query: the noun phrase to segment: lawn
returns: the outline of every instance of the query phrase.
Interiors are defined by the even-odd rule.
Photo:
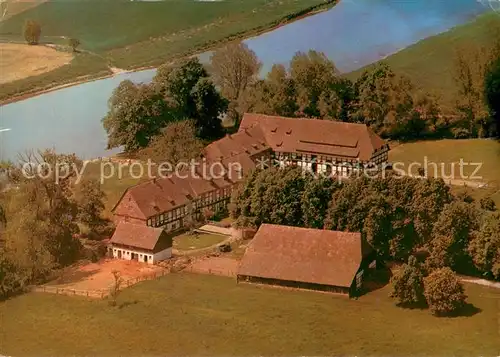
[[[487,196],[491,196],[496,202],[498,207],[500,207],[500,142],[489,139],[470,139],[458,140],[421,141],[410,143],[405,143],[392,148],[389,154],[389,160],[393,163],[402,162],[406,169],[412,162],[423,163],[426,157],[429,163],[438,163],[438,177],[442,172],[440,164],[443,164],[445,176],[450,176],[453,169],[456,178],[460,179],[460,171],[459,162],[461,158],[466,163],[482,163],[480,170],[475,174],[482,177],[479,181],[488,183],[489,188],[481,189],[466,189],[454,187],[457,192],[466,190],[474,197],[478,199]],[[464,176],[470,177],[475,169],[476,165],[468,165],[463,168]],[[418,167],[416,165],[411,172],[416,175]],[[432,167],[429,171],[429,175],[433,175]]]
[[[229,237],[215,234],[209,234],[201,233],[196,235],[192,234],[186,233],[181,235],[174,237],[173,242],[173,247],[176,249],[185,251],[201,249],[210,247],[219,243],[223,241]]]
[[[247,285],[237,285],[233,279],[224,277],[180,273],[168,275],[155,281],[144,282],[124,290],[118,298],[118,307],[109,307],[106,301],[89,301],[84,298],[37,293],[26,294],[0,304],[2,320],[0,353],[13,356],[119,356],[253,355],[367,355],[390,356],[431,355],[495,356],[500,349],[498,330],[500,291],[478,285],[466,285],[469,302],[474,305],[467,316],[451,318],[436,318],[426,310],[408,310],[396,307],[388,297],[388,286],[355,300],[350,300],[345,297],[312,292],[294,291]]]
[[[156,66],[173,59],[206,49],[229,38],[238,38],[257,33],[294,18],[319,7],[333,6],[333,1],[315,0],[236,0],[214,1],[175,0],[153,1],[123,1],[119,0],[91,1],[60,0],[46,2],[11,17],[0,23],[0,41],[23,41],[21,32],[24,22],[28,19],[34,19],[43,25],[41,43],[65,43],[69,37],[77,38],[82,42],[80,48],[88,55],[71,65],[77,67],[77,74],[74,69],[67,73],[55,70],[52,76],[33,77],[33,82],[11,82],[12,86],[0,90],[0,100],[35,88],[62,83],[76,79],[83,74],[95,76],[98,71],[97,65],[132,69],[145,66]],[[92,52],[95,58],[87,58]]]
[[[460,49],[466,50],[474,46],[492,46],[499,32],[500,24],[500,16],[496,13],[492,12],[481,16],[467,24],[456,27],[444,33],[425,39],[390,56],[384,60],[395,71],[409,77],[415,85],[439,96],[445,110],[455,105],[457,90],[454,79],[456,51]],[[373,67],[370,65],[347,75],[350,79],[357,79],[364,70]]]

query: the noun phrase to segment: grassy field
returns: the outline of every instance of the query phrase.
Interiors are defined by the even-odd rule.
[[[0,84],[4,84],[13,81],[29,77],[34,76],[54,70],[71,62],[73,55],[68,52],[62,52],[46,46],[30,46],[26,44],[20,44],[0,43],[0,67],[2,70],[2,76],[0,79]]]
[[[192,250],[201,249],[209,247],[224,241],[227,237],[221,235],[211,234],[207,234],[201,233],[197,235],[187,233],[174,237],[173,242],[173,246],[175,249],[187,251]]]
[[[419,163],[423,164],[426,157],[429,163],[434,162],[434,163],[443,164],[445,176],[450,176],[452,171],[457,179],[460,179],[460,171],[459,162],[461,158],[466,163],[482,163],[480,170],[475,174],[482,177],[480,181],[488,183],[489,187],[484,189],[461,189],[456,191],[467,191],[474,197],[478,199],[487,196],[491,196],[500,208],[500,142],[488,139],[466,139],[462,140],[452,140],[422,141],[411,143],[405,143],[392,148],[389,155],[389,160],[394,163],[399,162],[404,163],[405,169],[413,162]],[[464,176],[470,177],[475,169],[477,165],[468,165],[463,168]],[[438,164],[438,177],[442,174],[441,166]],[[416,175],[418,167],[416,165],[411,172]],[[433,169],[429,169],[429,176],[433,175]]]
[[[388,57],[384,61],[390,65],[392,69],[409,77],[415,85],[439,96],[446,109],[454,105],[456,94],[456,87],[454,78],[455,64],[455,57],[458,49],[466,50],[474,46],[492,46],[499,33],[500,25],[500,16],[496,13],[488,13],[467,24],[452,29],[444,33],[423,40],[414,45]],[[352,79],[358,78],[363,71],[372,67],[371,65],[346,75]]]
[[[247,285],[237,285],[233,279],[224,277],[181,273],[168,275],[158,280],[145,282],[123,291],[118,300],[118,307],[112,308],[104,301],[89,301],[82,298],[36,293],[26,294],[0,304],[2,320],[0,353],[17,357],[46,355],[55,356],[123,356],[250,355],[373,355],[383,356],[438,355],[489,356],[497,355],[500,348],[498,333],[498,320],[500,309],[500,291],[480,286],[467,285],[466,289],[471,307],[466,315],[452,318],[436,318],[426,310],[408,310],[397,307],[388,297],[387,286],[353,301],[344,297],[311,292],[292,291]]]
[[[5,41],[22,41],[21,30],[26,19],[34,19],[42,24],[42,43],[65,43],[70,36],[81,40],[81,49],[96,54],[93,59],[85,58],[71,64],[75,68],[68,73],[53,71],[50,77],[39,78],[33,76],[33,82],[13,82],[11,87],[0,89],[0,100],[34,88],[40,88],[42,84],[46,85],[65,82],[83,75],[95,75],[100,69],[95,62],[106,67],[133,68],[159,65],[172,59],[194,53],[231,38],[236,38],[262,31],[306,13],[317,7],[333,6],[333,1],[313,0],[232,0],[216,2],[206,2],[186,0],[142,1],[123,1],[119,0],[99,1],[49,1],[15,15],[0,23],[0,40]]]

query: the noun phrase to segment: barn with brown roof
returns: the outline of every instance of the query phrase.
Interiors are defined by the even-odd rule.
[[[129,260],[134,260],[151,264],[170,258],[172,255],[172,237],[167,234],[163,229],[159,228],[149,227],[145,225],[132,223],[120,222],[117,226],[110,242],[112,253],[114,258]]]
[[[237,277],[239,282],[246,282],[275,285],[339,293],[354,296],[361,286],[363,274],[371,259],[373,250],[363,239],[360,233],[343,232],[266,224],[262,224],[253,239],[249,244],[240,264]]]

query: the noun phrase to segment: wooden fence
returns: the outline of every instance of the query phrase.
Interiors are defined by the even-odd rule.
[[[190,265],[184,269],[184,271],[194,273],[205,274],[216,275],[221,276],[236,277],[236,272],[231,269],[224,269],[210,268],[206,269]]]
[[[40,286],[36,286],[32,288],[32,291],[72,296],[83,296],[85,297],[102,299],[108,296],[110,292],[111,286],[106,289],[86,290],[76,289],[65,287],[61,287],[46,285],[42,285]],[[153,280],[163,276],[169,273],[169,270],[165,269],[165,270],[160,271],[125,280],[121,282],[120,290],[124,289],[140,282],[148,280]]]

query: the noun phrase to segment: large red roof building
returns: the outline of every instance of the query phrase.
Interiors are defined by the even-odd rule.
[[[373,250],[363,239],[360,233],[343,232],[276,225],[262,224],[247,248],[240,265],[237,276],[239,281],[276,285],[295,288],[301,288],[340,293],[353,296],[361,287],[363,273]]]
[[[195,171],[187,170],[184,175],[150,180],[127,189],[113,209],[115,223],[133,223],[153,227],[161,227],[166,231],[174,231],[185,227],[188,221],[199,218],[205,209],[214,213],[227,207],[234,187],[240,183],[248,172],[265,162],[283,167],[289,165],[296,165],[312,172],[343,176],[358,168],[386,162],[388,158],[388,145],[368,127],[363,124],[344,123],[326,120],[289,118],[245,113],[238,132],[211,143],[204,149]]]

